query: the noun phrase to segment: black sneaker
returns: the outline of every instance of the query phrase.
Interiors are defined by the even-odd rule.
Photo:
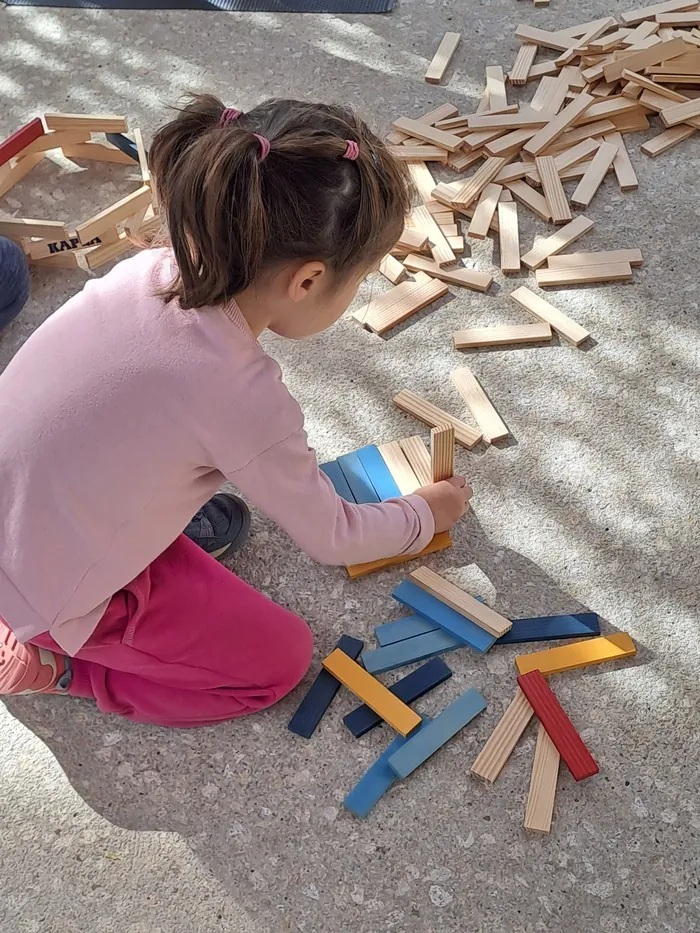
[[[207,502],[198,512],[184,530],[184,534],[211,556],[218,559],[226,552],[240,548],[247,539],[250,526],[250,512],[245,503],[238,497],[225,493],[219,493]]]

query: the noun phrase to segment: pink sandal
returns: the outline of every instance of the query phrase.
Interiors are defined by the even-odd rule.
[[[20,643],[4,620],[0,616],[0,695],[17,695],[39,693],[66,693],[70,682],[70,665],[67,657],[33,645]]]

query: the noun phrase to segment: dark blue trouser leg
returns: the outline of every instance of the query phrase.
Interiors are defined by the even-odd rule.
[[[27,260],[20,246],[16,243],[0,236],[0,331],[12,321],[19,313],[28,299],[30,282],[29,270]]]

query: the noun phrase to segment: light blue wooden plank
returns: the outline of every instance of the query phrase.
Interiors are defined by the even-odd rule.
[[[370,445],[356,450],[359,459],[366,471],[375,491],[381,501],[388,499],[400,497],[401,493],[395,481],[384,460],[376,446]]]
[[[357,817],[364,818],[378,801],[398,779],[397,774],[388,764],[388,759],[406,743],[410,740],[411,736],[407,737],[398,736],[390,744],[347,795],[344,800],[344,806]],[[430,721],[428,717],[424,717],[422,723],[411,735],[417,735]]]
[[[355,499],[358,504],[379,502],[380,500],[363,465],[356,451],[337,458],[337,462],[346,480]]]
[[[412,614],[403,618],[376,626],[375,631],[375,636],[379,646],[386,646],[420,635],[439,630],[440,626],[430,620],[416,614]]]
[[[410,774],[448,741],[463,727],[486,708],[486,701],[478,691],[472,688],[468,690],[449,705],[429,724],[418,733],[409,737],[405,744],[388,757],[388,764],[398,777],[404,778]]]
[[[430,658],[455,649],[466,647],[464,643],[449,632],[439,629],[376,649],[366,651],[362,654],[361,659],[366,670],[373,674],[385,672],[413,663]]]
[[[497,638],[422,589],[410,580],[406,578],[393,592],[393,597],[420,615],[431,620],[450,633],[480,653],[484,653],[489,650]]]
[[[355,503],[355,500],[345,477],[337,461],[331,461],[320,465],[320,469],[328,476],[337,494],[347,501]]]

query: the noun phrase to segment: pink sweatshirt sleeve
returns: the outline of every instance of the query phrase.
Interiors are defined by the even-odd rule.
[[[299,429],[264,451],[243,467],[227,474],[228,478],[257,506],[285,530],[302,550],[317,561],[327,564],[353,564],[401,554],[418,552],[429,543],[434,533],[434,519],[428,503],[420,496],[412,495],[373,504],[351,504],[338,496],[326,475],[320,470],[314,452],[309,448],[305,430]]]

